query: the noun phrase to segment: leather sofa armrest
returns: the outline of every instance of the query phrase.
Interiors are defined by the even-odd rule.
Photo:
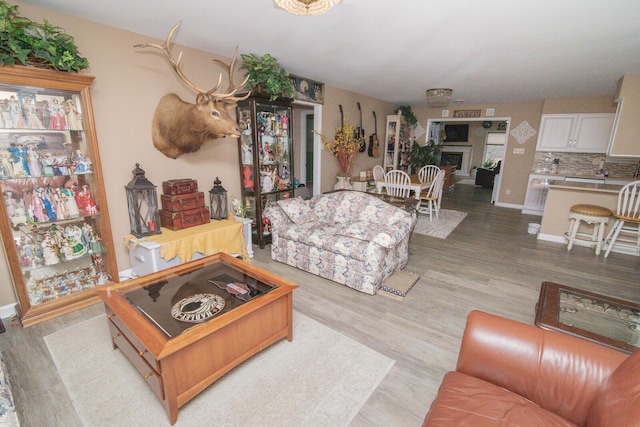
[[[543,408],[555,413],[579,425],[583,425],[591,403],[598,389],[617,367],[626,359],[627,355],[612,349],[558,332],[543,329],[478,311],[472,311],[468,317],[457,364],[457,370],[492,383],[518,394],[536,403]]]

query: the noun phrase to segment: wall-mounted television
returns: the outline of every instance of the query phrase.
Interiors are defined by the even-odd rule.
[[[445,130],[446,137],[444,140],[445,143],[458,142],[468,142],[469,124],[445,124]]]

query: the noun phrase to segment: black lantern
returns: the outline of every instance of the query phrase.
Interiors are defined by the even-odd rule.
[[[139,238],[148,235],[160,234],[160,220],[157,201],[156,186],[145,178],[145,172],[137,162],[135,168],[132,172],[134,177],[125,187],[127,198],[131,231],[132,234]]]
[[[217,176],[213,187],[209,192],[210,196],[210,218],[218,220],[227,219],[228,217],[228,210],[227,191],[221,186],[221,182]]]

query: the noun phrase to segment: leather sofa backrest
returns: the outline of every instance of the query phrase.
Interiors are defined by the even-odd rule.
[[[640,349],[622,363],[618,368],[600,388],[590,408],[587,420],[587,427],[624,426],[640,426]]]
[[[473,311],[468,317],[457,365],[459,371],[490,382],[520,395],[536,403],[541,407],[558,415],[580,426],[584,426],[590,406],[600,386],[627,357],[624,353],[558,332],[551,331],[478,311]]]

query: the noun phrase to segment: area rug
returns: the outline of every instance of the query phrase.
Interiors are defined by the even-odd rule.
[[[467,215],[467,213],[453,210],[441,209],[437,218],[433,214],[433,220],[430,222],[428,214],[418,214],[417,222],[414,231],[416,233],[439,238],[444,239],[458,226]]]
[[[348,425],[393,365],[394,361],[310,318],[294,311],[294,337],[292,342],[282,340],[259,353],[227,374],[180,409],[176,426],[255,426]],[[136,370],[119,350],[113,350],[106,317],[102,315],[46,336],[45,342],[82,423],[87,426],[170,426],[167,412]]]
[[[408,272],[403,270],[397,269],[391,276],[384,281],[378,292],[378,294],[402,301],[406,297],[407,293],[411,290],[420,279],[420,276],[414,273]]]

